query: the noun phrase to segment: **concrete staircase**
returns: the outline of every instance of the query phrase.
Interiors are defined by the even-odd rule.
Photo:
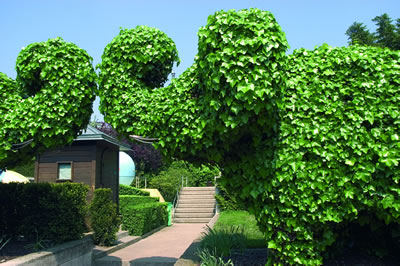
[[[173,223],[208,223],[214,215],[216,202],[215,197],[215,187],[184,187],[180,192],[180,194],[175,211]]]

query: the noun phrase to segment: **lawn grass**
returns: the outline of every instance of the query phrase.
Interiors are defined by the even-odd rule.
[[[257,225],[254,215],[251,214],[246,211],[223,211],[220,215],[213,229],[217,231],[221,229],[231,228],[233,226],[241,228],[246,238],[246,248],[266,248],[267,246],[266,241],[263,236]]]

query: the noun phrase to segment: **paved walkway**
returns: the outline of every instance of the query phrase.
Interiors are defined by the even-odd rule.
[[[172,226],[166,227],[150,236],[138,242],[120,250],[110,254],[107,256],[97,260],[95,265],[101,266],[104,265],[174,265],[193,241],[199,238],[206,229],[206,224],[173,224]]]

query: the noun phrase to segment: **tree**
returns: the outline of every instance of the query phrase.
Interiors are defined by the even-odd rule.
[[[392,24],[392,20],[386,13],[380,16],[376,16],[372,21],[374,21],[377,26],[377,29],[375,35],[376,40],[376,44],[381,47],[387,47],[393,50],[397,50],[400,49],[400,36],[396,31],[396,26]]]
[[[347,30],[345,34],[349,37],[349,45],[355,45],[355,44],[371,46],[385,47],[389,48],[393,50],[400,50],[400,19],[397,19],[396,24],[393,24],[393,21],[385,12],[382,16],[377,16],[372,20],[377,26],[376,32],[371,33],[363,23],[354,22]]]
[[[355,22],[346,30],[346,35],[349,36],[349,45],[356,45],[356,44],[373,46],[374,44],[374,38],[373,34],[370,33],[366,26],[362,23]]]

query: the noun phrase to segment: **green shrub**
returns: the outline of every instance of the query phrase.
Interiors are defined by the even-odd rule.
[[[142,196],[130,195],[120,195],[119,198],[119,205],[120,209],[123,209],[128,206],[141,205],[139,204],[152,203],[159,202],[159,199],[155,197]]]
[[[167,203],[147,203],[146,204],[130,206],[128,205],[121,208],[122,220],[122,230],[128,230],[129,235],[140,236],[162,225],[166,225],[168,220]]]
[[[211,185],[215,185],[215,177],[219,175],[220,171],[218,167],[210,165],[205,165],[203,164],[198,166],[188,163],[186,163],[187,167],[188,170],[191,174],[188,179],[188,185],[191,186],[198,187],[202,187]]]
[[[182,178],[184,178],[185,186],[187,178],[187,186],[199,186],[203,187],[209,185],[209,184],[214,185],[214,179],[219,173],[219,169],[214,166],[201,165],[197,167],[192,164],[188,163],[184,161],[173,161],[172,163],[164,167],[162,171],[155,175],[148,177],[150,187],[158,189],[164,198],[168,202],[172,202],[174,199],[177,192],[180,188],[182,183]]]
[[[203,234],[200,245],[201,249],[206,249],[215,254],[216,256],[221,257],[229,256],[232,249],[244,249],[246,242],[246,238],[243,232],[243,228],[236,226],[232,226],[230,227],[224,227],[217,229],[213,229],[209,227],[207,231]]]
[[[121,184],[120,186],[119,184],[119,195],[129,195],[146,196],[150,196],[150,194],[148,191],[144,191],[140,189],[130,186]]]
[[[0,235],[3,236],[5,235],[16,236],[18,235],[18,228],[22,219],[23,209],[23,205],[19,205],[23,200],[21,196],[22,185],[15,183],[6,184],[0,183]]]
[[[223,258],[217,255],[215,250],[211,251],[210,251],[207,249],[199,249],[197,253],[201,261],[201,262],[200,266],[234,266],[234,265],[231,259],[225,262]]]
[[[56,243],[60,243],[81,238],[87,230],[85,223],[85,217],[87,213],[87,205],[86,198],[88,190],[87,186],[81,184],[71,183],[56,184],[44,183],[15,184],[0,184],[0,210],[1,220],[0,229],[3,234],[15,236],[22,235],[27,239],[37,240],[38,239],[48,240]]]
[[[235,210],[242,210],[246,209],[242,206],[241,207],[239,203],[237,200],[236,193],[232,191],[228,192],[221,184],[217,184],[218,194],[215,195],[220,211]]]
[[[162,171],[158,174],[154,176],[152,176],[149,182],[149,186],[153,188],[158,189],[163,197],[167,202],[172,202],[174,199],[178,190],[180,189],[181,185],[181,175],[178,173],[184,172],[184,170],[173,170],[169,169],[166,171]]]
[[[93,235],[94,243],[99,245],[108,246],[112,245],[116,239],[116,233],[118,232],[120,224],[120,219],[117,212],[117,206],[112,200],[112,190],[107,188],[101,188],[94,191],[94,197],[91,203],[90,208],[90,214],[91,226],[93,230],[94,234]]]

